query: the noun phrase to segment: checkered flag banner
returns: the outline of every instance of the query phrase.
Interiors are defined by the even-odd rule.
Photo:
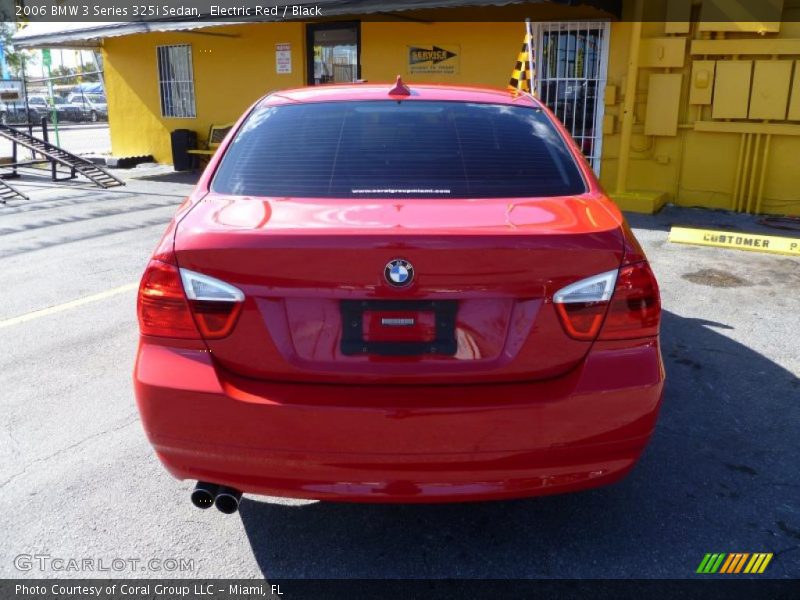
[[[508,87],[509,90],[520,92],[528,92],[535,95],[535,60],[533,44],[532,28],[530,20],[526,18],[526,32],[523,44],[518,56]]]

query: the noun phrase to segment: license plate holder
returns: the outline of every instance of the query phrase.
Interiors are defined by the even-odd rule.
[[[342,323],[342,337],[340,346],[342,354],[350,356],[359,355],[403,356],[438,355],[453,356],[457,348],[455,332],[457,301],[453,300],[343,300],[340,304]],[[427,341],[368,341],[364,339],[363,320],[365,311],[408,311],[433,312],[435,316],[435,336],[433,340]]]

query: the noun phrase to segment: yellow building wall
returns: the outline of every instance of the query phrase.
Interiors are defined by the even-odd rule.
[[[684,27],[662,22],[644,22],[634,108],[634,122],[626,189],[661,197],[678,205],[800,215],[798,160],[800,153],[800,95],[800,54],[800,0],[785,0],[783,20],[773,33],[703,31],[697,22]],[[236,25],[189,32],[152,33],[105,39],[104,54],[113,155],[124,156],[152,154],[158,162],[171,163],[170,131],[179,128],[194,129],[203,140],[211,124],[235,121],[250,104],[271,90],[306,85],[305,22]],[[409,81],[506,86],[525,31],[520,20],[504,22],[361,22],[361,77],[372,81],[392,81],[398,73]],[[600,181],[614,197],[620,152],[620,132],[632,23],[621,21],[611,23],[608,74],[608,83],[617,93],[608,90]],[[692,66],[736,61],[753,61],[753,75],[746,94],[761,93],[755,104],[750,95],[746,104],[768,112],[776,110],[771,88],[789,89],[784,119],[767,121],[747,115],[732,119],[714,118],[715,110],[743,110],[735,97],[714,93],[715,80],[712,74],[711,88],[692,92]],[[185,43],[192,45],[197,119],[174,119],[161,117],[156,62],[156,46]],[[409,72],[408,46],[457,48],[458,68],[452,73],[422,74]],[[572,7],[543,4],[524,7],[534,20],[565,20],[592,17]],[[664,104],[670,101],[648,94],[652,76],[680,75],[678,106]],[[790,86],[769,80],[782,68],[756,70],[756,61],[792,61]],[[291,44],[292,74],[278,75],[275,70],[275,46],[278,42]],[[655,87],[668,91],[676,81],[659,78]],[[627,14],[634,0],[624,0]],[[649,11],[659,1],[647,2]]]
[[[206,139],[210,124],[220,124],[236,120],[250,104],[270,91],[306,85],[305,22],[278,23],[257,23],[208,28],[193,31],[139,34],[105,39],[103,49],[112,151],[115,156],[153,155],[157,162],[172,163],[169,132],[177,128],[195,129],[200,140]],[[393,81],[397,74],[403,74],[408,81],[487,85],[503,87],[507,84],[524,36],[523,19],[582,19],[603,17],[603,13],[592,7],[542,3],[528,6],[516,5],[455,10],[429,10],[406,13],[410,17],[425,21],[361,22],[361,78],[373,81]],[[197,119],[165,118],[161,116],[157,72],[156,46],[169,44],[190,44],[192,48]],[[429,45],[459,46],[458,69],[455,73],[434,75],[410,74],[408,66],[408,46]],[[275,43],[291,43],[292,73],[277,75],[275,68]],[[477,19],[484,15],[489,22],[453,22],[461,16]],[[492,16],[504,21],[491,22]]]
[[[682,206],[698,206],[755,213],[800,215],[800,115],[791,114],[792,86],[800,86],[800,3],[795,0],[784,0],[783,19],[772,33],[757,33],[749,23],[740,24],[742,31],[713,31],[714,25],[694,22],[683,28],[661,22],[644,22],[635,101],[635,122],[630,143],[630,160],[626,183],[628,192],[662,194],[664,200]],[[619,163],[623,92],[628,75],[628,53],[632,28],[631,22],[614,22],[611,27],[608,84],[618,89],[616,102],[606,107],[606,116],[617,120],[613,131],[605,130],[600,181],[614,197]],[[679,74],[682,78],[677,107],[664,105],[664,100],[650,97],[650,79],[661,74]],[[678,119],[676,135],[648,135],[646,124],[669,118],[676,107]],[[686,47],[677,60],[669,54],[674,38],[683,38]],[[692,77],[694,63],[710,77],[707,87]],[[620,207],[631,208],[624,194],[619,196]],[[669,63],[664,67],[653,60]],[[732,29],[730,22],[723,28]]]
[[[171,163],[170,131],[182,128],[197,130],[199,139],[206,139],[210,124],[222,124],[236,120],[251,104],[271,90],[305,85],[304,25],[297,23],[273,23],[268,25],[251,24],[186,32],[153,33],[106,39],[104,45],[105,82],[109,104],[109,123],[111,135],[112,153],[117,156],[153,155],[157,162]],[[156,46],[169,44],[191,44],[195,83],[196,119],[165,118],[161,116],[157,71]],[[292,61],[292,74],[276,74],[275,57],[275,43],[291,43]]]
[[[371,81],[392,81],[399,73],[407,81],[414,82],[480,85],[503,87],[507,85],[524,36],[524,26],[518,22],[441,22],[434,24],[416,23],[364,22],[362,26],[362,76]],[[409,46],[430,47],[434,45],[458,49],[457,72],[452,74],[439,74],[411,73],[408,62]]]

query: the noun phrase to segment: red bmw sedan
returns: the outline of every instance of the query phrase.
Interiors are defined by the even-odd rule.
[[[395,86],[366,84],[307,88],[272,93],[255,104],[236,124],[173,219],[145,270],[137,297],[140,340],[134,376],[137,401],[147,435],[163,465],[177,478],[199,481],[191,497],[195,505],[234,513],[242,493],[342,501],[389,502],[440,502],[510,498],[575,491],[617,481],[632,469],[654,430],[665,376],[659,346],[660,299],[656,280],[641,249],[616,206],[609,200],[567,132],[545,106],[529,95],[489,89],[401,84]]]

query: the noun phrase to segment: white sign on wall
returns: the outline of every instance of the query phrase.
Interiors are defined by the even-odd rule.
[[[21,80],[13,80],[10,79],[6,80],[0,80],[0,101],[5,102],[15,102],[23,100],[23,90],[22,92],[23,85]]]
[[[291,74],[292,70],[291,51],[291,47],[289,43],[279,43],[275,45],[276,51],[276,74]]]

